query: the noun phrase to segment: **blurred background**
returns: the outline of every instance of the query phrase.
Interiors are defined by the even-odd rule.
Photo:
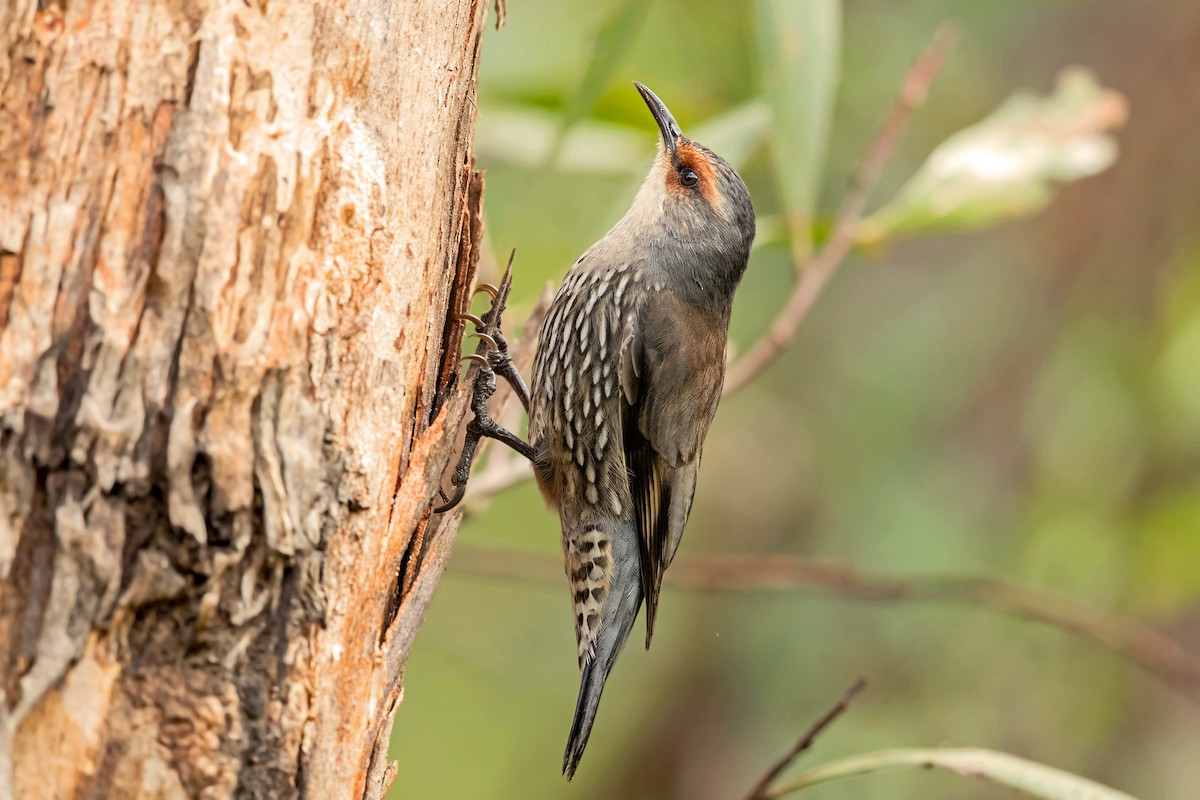
[[[621,216],[650,164],[657,129],[630,81],[643,80],[667,102],[684,130],[737,162],[754,196],[763,231],[735,305],[731,347],[741,353],[766,327],[794,283],[790,249],[781,219],[806,220],[818,249],[856,165],[890,108],[905,72],[943,21],[957,26],[958,43],[874,191],[869,209],[884,207],[949,136],[986,118],[1019,89],[1050,96],[1062,69],[1079,64],[1128,102],[1112,167],[1028,201],[979,211],[970,230],[953,220],[887,225],[843,264],[783,356],[747,388],[724,401],[709,435],[696,501],[678,563],[698,553],[785,553],[827,559],[890,575],[993,575],[1066,594],[1092,609],[1125,613],[1166,633],[1200,657],[1200,5],[1193,0],[1020,0],[985,4],[973,0],[802,2],[508,0],[506,27],[487,33],[480,77],[478,159],[487,170],[486,217],[491,266],[518,248],[509,330],[526,318],[538,295]],[[585,759],[570,785],[558,773],[578,685],[569,597],[562,576],[494,578],[455,565],[481,546],[560,559],[559,524],[528,481],[473,506],[409,663],[392,748],[400,767],[393,798],[737,798],[861,674],[872,682],[865,696],[820,741],[801,766],[888,747],[954,745],[993,748],[1078,773],[1143,798],[1200,797],[1200,705],[1114,653],[1076,636],[974,606],[865,604],[797,592],[724,593],[665,588],[652,650],[641,650],[639,626],[610,680]],[[810,798],[1002,798],[1013,794],[949,774],[891,772],[813,788]],[[771,50],[811,11],[813,25],[795,32],[808,84],[780,88]],[[779,119],[778,91],[793,91],[794,141]],[[1111,142],[1088,140],[1092,172],[1111,159]]]

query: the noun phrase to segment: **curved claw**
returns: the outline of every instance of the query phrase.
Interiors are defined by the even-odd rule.
[[[476,294],[482,292],[489,294],[495,300],[498,296],[499,291],[496,286],[486,283],[480,283],[475,289],[472,294]]]
[[[470,313],[461,313],[454,315],[457,319],[471,322],[477,329],[486,327],[486,325],[482,319]]]
[[[433,509],[433,513],[444,513],[452,509],[460,503],[465,493],[465,484],[457,486],[454,495],[448,499],[446,503],[438,507]],[[444,492],[439,492],[444,496]]]
[[[499,347],[495,339],[488,334],[477,331],[476,332],[469,334],[467,338],[476,337],[488,345],[489,349],[494,352],[499,352]]]
[[[474,361],[482,366],[488,366],[488,362],[486,358],[479,354],[473,353],[462,357],[461,361]]]

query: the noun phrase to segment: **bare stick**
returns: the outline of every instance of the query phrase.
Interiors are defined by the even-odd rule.
[[[746,796],[746,800],[762,800],[768,796],[767,791],[771,783],[804,752],[811,748],[815,741],[834,721],[848,710],[855,699],[867,686],[866,678],[859,678],[845,693],[837,704],[809,728],[788,753],[781,758],[766,771]]]
[[[744,592],[798,592],[879,604],[926,603],[949,603],[975,606],[1053,627],[1088,640],[1122,656],[1193,701],[1200,704],[1200,665],[1169,637],[1129,617],[1092,610],[1067,597],[992,577],[896,576],[874,573],[836,562],[786,555],[680,555],[666,576],[667,584],[693,589]],[[534,582],[561,582],[561,561],[549,555],[461,545],[456,551],[454,569],[459,572]]]
[[[850,187],[836,216],[831,235],[824,247],[812,260],[799,269],[800,276],[790,296],[766,333],[749,347],[744,355],[731,365],[726,376],[723,394],[728,395],[742,388],[774,361],[793,338],[798,327],[824,288],[829,278],[852,249],[869,194],[890,158],[914,111],[923,104],[930,86],[940,70],[957,37],[953,27],[941,26],[932,41],[906,75],[899,94],[889,115],[856,171]]]

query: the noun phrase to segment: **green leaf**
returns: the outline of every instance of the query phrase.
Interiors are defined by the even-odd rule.
[[[841,36],[841,5],[839,0],[758,0],[756,4],[758,56],[765,95],[771,112],[771,144],[780,193],[794,248],[802,256],[811,250],[809,229],[817,199],[838,82]]]
[[[1031,214],[1044,208],[1053,198],[1055,185],[1094,175],[1108,168],[1117,159],[1117,143],[1108,132],[1122,125],[1128,113],[1123,95],[1101,87],[1089,72],[1079,67],[1061,72],[1053,95],[1040,98],[1025,92],[1015,94],[983,121],[950,137],[934,151],[893,200],[862,222],[858,234],[859,243],[872,244],[892,235],[987,226],[1004,219]]]
[[[768,797],[777,798],[824,782],[895,768],[942,769],[1016,790],[1028,796],[1048,800],[1135,800],[1129,795],[1063,771],[1003,753],[975,748],[953,749],[899,749],[882,751],[846,758],[810,770],[785,786],[770,791]]]

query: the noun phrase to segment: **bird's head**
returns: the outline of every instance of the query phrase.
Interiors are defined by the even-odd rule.
[[[728,262],[736,271],[735,283],[744,268],[755,231],[755,216],[749,193],[742,179],[726,161],[706,147],[684,135],[666,105],[646,85],[634,82],[660,129],[660,140],[656,160],[628,215],[643,225],[650,225],[671,241],[699,249],[708,255]]]

